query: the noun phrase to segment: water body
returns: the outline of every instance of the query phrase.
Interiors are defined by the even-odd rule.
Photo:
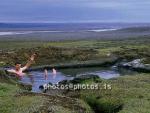
[[[13,35],[18,35],[27,34],[40,33],[60,33],[64,31],[7,31],[9,32],[5,31],[7,32],[0,32],[0,36]]]
[[[137,37],[150,36],[150,23],[0,23],[0,42],[2,39],[2,41],[6,40],[7,41],[29,41],[33,40],[40,41],[55,41],[74,40],[90,40],[97,39],[95,40],[104,39],[121,39]],[[143,28],[134,30],[126,30],[123,28],[129,28],[131,27],[135,28],[144,27],[149,27],[143,29]],[[145,32],[141,32],[141,29],[142,29]]]
[[[0,36],[19,35],[31,34],[38,33],[52,33],[69,32],[87,32],[96,32],[113,31],[119,29],[131,27],[149,26],[150,26],[150,24],[144,23],[0,23]]]
[[[7,31],[9,32],[6,31],[4,32],[0,32],[0,36],[4,36],[13,35],[23,35],[28,34],[41,33],[59,33],[72,32],[78,32],[76,31]],[[116,29],[111,29],[107,28],[109,29],[97,29],[93,30],[95,29],[91,30],[86,30],[84,31],[91,32],[98,32],[111,31],[118,30]]]
[[[64,80],[69,80],[73,79],[76,76],[84,74],[91,74],[98,75],[100,78],[107,79],[115,78],[120,76],[129,75],[127,74],[133,75],[136,73],[131,71],[127,70],[129,71],[122,69],[124,70],[119,70],[115,68],[111,67],[112,68],[104,68],[94,67],[92,68],[85,68],[69,69],[57,70],[57,74],[55,76],[50,69],[49,71],[48,69],[48,79],[46,80],[45,81],[44,72],[40,71],[33,71],[29,73],[29,76],[26,76],[22,78],[21,82],[26,83],[30,83],[28,84],[32,83],[33,87],[32,85],[32,91],[35,92],[40,92],[39,86],[44,84],[47,83],[52,82],[50,83],[56,84],[61,81]]]

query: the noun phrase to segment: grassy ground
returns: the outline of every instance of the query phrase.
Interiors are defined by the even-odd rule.
[[[11,84],[4,83],[0,83],[0,110],[1,113],[10,113],[12,112],[19,113],[23,112],[22,113],[26,111],[28,112],[31,111],[36,111],[34,110],[39,109],[39,104],[41,104],[42,106],[43,101],[42,97],[37,97],[27,96],[15,97],[15,94],[19,91],[19,87],[16,86]]]
[[[93,108],[96,113],[112,113],[120,111],[118,112],[121,113],[149,113],[150,111],[150,107],[149,109],[150,103],[150,88],[149,90],[150,84],[150,74],[138,74],[135,76],[123,76],[115,79],[109,80],[103,80],[103,82],[99,83],[98,82],[99,86],[103,86],[106,84],[111,86],[111,89],[104,89],[104,88],[97,90],[79,90],[75,92],[69,92],[68,95],[71,96],[80,98],[84,100]],[[89,82],[87,82],[91,84],[93,83]]]
[[[19,96],[15,96],[20,89],[19,87],[13,84],[6,83],[4,82],[0,82],[0,112],[8,113],[12,112],[13,109],[15,113],[22,113],[23,110],[25,113],[32,112],[37,110],[41,110],[45,111],[49,109],[53,109],[59,113],[63,112],[68,113],[74,109],[78,113],[78,109],[74,108],[84,105],[83,107],[90,113],[92,112],[87,104],[89,104],[94,111],[98,113],[102,112],[105,113],[109,113],[116,112],[118,109],[120,113],[150,113],[150,89],[149,91],[150,83],[150,74],[139,74],[135,76],[128,76],[120,77],[116,79],[108,80],[104,80],[101,84],[107,83],[112,85],[112,90],[100,90],[90,91],[82,90],[75,92],[69,92],[67,96],[77,97],[85,101],[77,102],[78,106],[71,103],[71,100],[67,101],[59,98],[61,101],[54,105],[55,101],[56,101],[57,97],[52,97],[48,98],[44,96],[23,95]],[[9,42],[11,41],[0,42],[0,66],[8,66],[13,65],[16,60],[20,60],[24,64],[25,62],[32,53],[35,52],[38,54],[36,61],[36,65],[54,64],[72,62],[78,63],[79,62],[92,61],[96,61],[100,60],[102,61],[107,58],[112,60],[114,56],[121,58],[130,60],[138,58],[143,58],[145,63],[150,64],[150,47],[149,42],[150,44],[150,38],[134,38],[136,39],[114,40],[105,40],[75,41],[51,42]],[[48,108],[47,104],[53,107]]]
[[[3,78],[4,73],[0,71],[0,113],[50,113],[48,112],[57,113],[77,113],[81,111],[82,112],[92,113],[92,111],[88,104],[87,104],[83,101],[78,99],[74,99],[55,95],[47,95],[30,93],[30,92],[19,87],[21,86],[14,81],[13,83],[11,78],[11,82],[8,80],[10,79],[4,80],[7,75],[4,77]]]
[[[68,41],[64,42],[56,42],[45,44],[45,46],[51,46],[60,47],[64,47],[71,48],[69,47],[82,48],[90,48],[98,51],[100,58],[105,57],[107,57],[108,54],[114,54],[120,57],[130,59],[144,57],[146,57],[147,60],[146,60],[149,64],[150,58],[148,57],[150,57],[149,53],[150,53],[149,49],[150,47],[150,38],[142,38],[142,37],[140,38],[127,39],[121,40],[107,40],[103,41],[99,40],[91,41],[76,41],[72,42]]]
[[[102,61],[108,58],[113,60],[114,56],[116,57],[125,59],[130,60],[139,58],[144,59],[144,62],[148,64],[150,63],[150,47],[149,42],[150,44],[150,38],[134,38],[134,39],[114,40],[106,40],[100,41],[102,40],[74,41],[53,42],[9,42],[11,41],[0,42],[0,49],[1,47],[0,56],[0,66],[2,66],[6,65],[7,66],[12,65],[17,61],[21,61],[22,63],[26,63],[25,62],[32,53],[36,52],[38,55],[37,61],[35,65],[40,65],[64,63],[68,63],[75,62],[77,63],[82,61],[97,60],[102,60]],[[7,50],[2,50],[5,49]]]
[[[75,113],[79,113],[79,111],[84,110],[83,113],[85,112],[88,113],[92,113],[92,109],[97,113],[112,113],[116,112],[123,113],[149,113],[150,111],[150,88],[149,90],[150,84],[150,74],[138,74],[134,76],[124,76],[117,78],[109,80],[101,80],[97,82],[102,89],[97,90],[82,90],[70,91],[64,95],[69,96],[67,97],[52,96],[38,95],[26,92],[27,93],[22,93],[25,91],[22,89],[20,89],[19,85],[14,84],[10,82],[5,82],[1,81],[0,84],[0,112],[3,113],[8,113],[12,112],[19,113],[25,113],[42,112],[47,113],[48,111],[52,111],[55,113],[69,113],[74,111]],[[92,80],[92,81],[89,80],[82,83],[87,84],[92,84],[96,82]],[[105,84],[110,85],[111,89],[110,88],[106,89],[104,89]],[[74,98],[77,98],[78,100],[74,100]]]
[[[26,48],[31,48],[39,46],[43,46],[43,43],[45,42],[35,41],[0,41],[0,50],[15,50],[13,49],[17,50],[15,49]]]

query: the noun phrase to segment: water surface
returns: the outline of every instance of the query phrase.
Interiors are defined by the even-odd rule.
[[[106,79],[115,78],[120,76],[129,75],[127,74],[133,75],[136,73],[128,70],[121,69],[123,70],[118,69],[114,67],[106,68],[93,67],[91,68],[79,68],[67,69],[57,70],[57,72],[55,76],[52,72],[52,70],[48,70],[48,77],[46,81],[44,74],[44,71],[33,71],[28,74],[28,76],[23,77],[21,81],[21,82],[26,83],[32,84],[33,85],[32,87],[32,91],[37,92],[39,92],[40,91],[39,86],[44,84],[47,83],[52,82],[50,83],[56,84],[61,81],[64,80],[70,80],[74,78],[76,76],[78,76],[84,74],[92,74],[97,75],[101,78]]]

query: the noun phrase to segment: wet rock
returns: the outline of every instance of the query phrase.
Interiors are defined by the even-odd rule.
[[[131,69],[136,71],[143,72],[150,72],[150,64],[145,64],[141,62],[144,60],[140,59],[136,59],[130,62],[123,62],[118,65],[120,67]]]
[[[82,74],[84,75],[79,75],[72,80],[71,82],[75,84],[77,83],[81,83],[83,81],[87,80],[91,80],[95,81],[100,80],[99,76],[98,75],[88,74]]]
[[[93,79],[91,78],[95,79],[98,79],[100,77],[98,75],[90,74],[80,74],[82,75],[77,75],[77,77],[75,78],[82,79]]]
[[[39,86],[39,89],[44,93],[45,93],[49,90],[51,90],[51,86],[53,85],[50,81],[48,84],[44,84]]]
[[[138,67],[142,67],[143,69],[144,65],[142,62],[141,64],[142,60],[141,59],[137,59],[135,60],[134,60],[130,62],[124,63],[123,66],[136,67],[134,68]]]
[[[78,76],[76,77],[72,80],[64,80],[59,82],[59,84],[76,84],[81,83],[87,80],[93,80],[95,82],[101,82],[101,80],[99,76],[98,75],[90,74],[84,74],[80,75],[76,75]]]
[[[30,84],[22,83],[18,83],[18,84],[22,89],[30,91],[32,90],[32,85]]]
[[[39,86],[39,89],[44,90],[48,89],[50,85],[54,85],[50,82],[48,84],[44,84]]]
[[[69,84],[70,80],[63,80],[58,83],[59,84]]]

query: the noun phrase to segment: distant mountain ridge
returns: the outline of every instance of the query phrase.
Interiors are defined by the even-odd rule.
[[[131,32],[146,32],[150,31],[150,26],[143,26],[145,27],[142,26],[138,27],[134,27],[124,28],[117,31]]]

